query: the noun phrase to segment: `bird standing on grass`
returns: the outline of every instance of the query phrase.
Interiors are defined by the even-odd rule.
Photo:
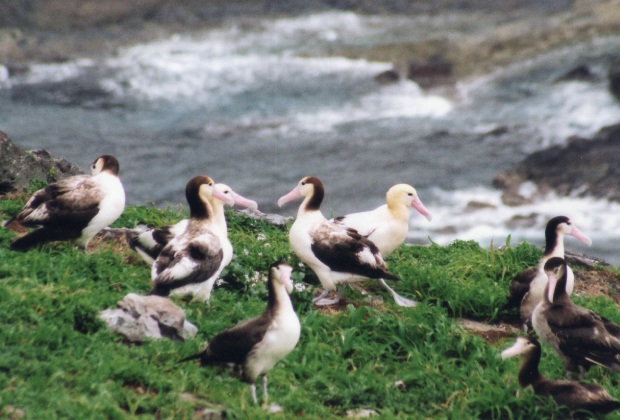
[[[183,233],[173,238],[164,248],[154,262],[151,271],[153,289],[147,294],[152,295],[167,296],[171,293],[182,295],[190,294],[194,296],[192,301],[199,301],[208,302],[214,282],[224,267],[225,257],[223,244],[220,238],[222,231],[213,227],[213,208],[208,199],[212,196],[232,206],[233,198],[216,191],[214,181],[207,176],[197,176],[188,181],[186,188],[186,196],[190,210],[190,218]]]
[[[335,223],[346,228],[351,228],[372,241],[378,248],[383,258],[387,256],[405,241],[409,228],[409,221],[410,217],[409,208],[413,207],[430,221],[432,217],[418,196],[416,191],[412,186],[405,184],[398,184],[391,187],[386,194],[386,203],[371,211],[354,213],[332,219]]]
[[[183,219],[175,224],[158,228],[142,229],[134,229],[126,231],[126,239],[131,249],[137,252],[144,261],[151,266],[164,248],[171,240],[184,232],[188,223],[188,219]],[[227,203],[213,196],[209,198],[213,211],[212,222],[215,229],[219,230],[220,234],[220,239],[224,244],[224,266],[228,265],[232,257],[232,246],[228,240],[227,229],[227,225],[224,211],[224,207]],[[233,191],[230,187],[221,183],[215,184],[215,190],[227,197],[232,197],[234,204],[255,209],[258,207],[257,203],[242,196]]]
[[[620,403],[609,395],[604,388],[596,384],[564,380],[551,380],[540,374],[539,369],[539,364],[541,356],[541,347],[538,341],[532,337],[518,337],[516,341],[512,346],[501,353],[502,360],[514,356],[521,355],[518,377],[519,385],[523,388],[532,385],[535,395],[551,396],[558,405],[566,406],[572,409],[584,409],[592,412],[605,414],[620,408]]]
[[[532,324],[539,337],[553,348],[563,361],[569,377],[573,373],[580,372],[583,378],[586,369],[593,365],[599,365],[620,373],[620,327],[611,321],[588,309],[579,306],[573,303],[566,291],[567,275],[567,269],[566,262],[561,258],[555,257],[550,259],[545,263],[544,270],[548,277],[548,285],[542,301],[536,308],[532,317]]]
[[[562,216],[557,216],[548,221],[545,231],[546,244],[544,252],[537,266],[526,269],[518,273],[510,283],[508,301],[502,309],[519,308],[520,316],[524,323],[524,329],[527,330],[527,323],[531,321],[533,311],[542,299],[547,282],[547,276],[544,271],[545,262],[553,257],[564,258],[565,251],[564,246],[564,235],[570,235],[591,246],[591,240],[580,231],[568,217]],[[567,266],[567,293],[571,295],[574,285],[574,275],[571,269]]]
[[[268,305],[261,316],[247,320],[224,330],[215,336],[203,351],[178,361],[183,362],[199,358],[201,366],[209,366],[227,364],[233,364],[241,369],[241,379],[249,384],[252,400],[257,403],[255,380],[260,376],[262,380],[263,404],[266,405],[268,399],[267,384],[267,374],[275,365],[295,348],[299,339],[301,328],[300,322],[294,310],[289,295],[293,289],[293,283],[291,279],[292,268],[289,264],[282,262],[276,262],[269,268],[268,291]]]
[[[338,302],[346,283],[376,279],[391,294],[398,305],[412,307],[416,305],[415,301],[400,296],[385,283],[384,279],[399,280],[397,276],[389,273],[379,250],[373,242],[359,234],[356,230],[343,227],[326,219],[319,210],[324,197],[324,185],[317,177],[309,176],[302,179],[292,191],[279,199],[278,203],[280,207],[285,203],[300,197],[304,197],[296,218],[289,232],[289,238],[291,246],[296,255],[316,273],[324,289],[323,293],[312,301],[318,305],[330,305]],[[329,291],[334,290],[338,284],[340,287],[334,300],[325,298]]]
[[[53,241],[71,240],[80,248],[85,250],[90,240],[102,229],[108,226],[118,219],[124,210],[125,202],[125,192],[118,176],[119,164],[116,158],[110,155],[102,155],[92,165],[92,175],[78,175],[51,184],[35,193],[20,212],[6,224],[16,221],[25,227],[36,227],[37,229],[12,241],[10,248],[17,251],[25,251],[36,245]]]

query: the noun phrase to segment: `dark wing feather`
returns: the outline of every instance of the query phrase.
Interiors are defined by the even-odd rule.
[[[616,370],[620,370],[620,361],[617,357],[620,353],[620,340],[612,334],[605,328],[605,324],[600,316],[594,312],[576,305],[570,305],[569,309],[558,307],[552,307],[544,313],[551,330],[556,336],[559,342],[559,347],[563,354],[581,364],[590,361]],[[611,321],[607,320],[607,324],[611,326]]]
[[[154,280],[154,288],[148,293],[167,297],[171,290],[190,284],[203,282],[215,274],[219,268],[223,259],[223,251],[215,235],[209,232],[200,238],[193,239],[187,246],[179,250],[175,248],[176,243],[172,243],[165,247],[155,262],[154,266],[157,276]],[[208,243],[203,240],[205,235],[211,239]],[[185,267],[192,267],[186,270]]]
[[[36,226],[40,225],[51,226],[61,225],[68,229],[83,229],[99,211],[99,204],[104,194],[90,176],[83,176],[76,179],[69,179],[52,184],[43,189],[36,192],[16,218],[19,223],[25,226]]]
[[[222,331],[211,340],[202,355],[201,362],[202,366],[224,363],[229,363],[242,364],[258,343],[262,341],[270,325],[270,319],[264,314],[261,316],[248,320]]]
[[[313,241],[311,248],[316,257],[333,271],[349,273],[375,279],[384,278],[382,279],[400,280],[397,276],[387,272],[387,268],[375,244],[362,236],[355,229],[343,229],[331,224],[323,224],[313,235]]]
[[[538,267],[530,267],[520,272],[514,277],[509,286],[509,292],[506,303],[503,308],[505,310],[519,307],[525,295],[529,290],[532,281],[538,273],[539,269]]]

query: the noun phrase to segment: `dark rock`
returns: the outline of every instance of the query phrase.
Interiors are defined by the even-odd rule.
[[[47,150],[34,150],[27,152],[23,151],[11,141],[7,134],[0,131],[0,194],[4,194],[18,188],[23,188],[29,186],[32,179],[38,179],[43,180],[49,183],[55,182],[68,177],[84,173],[79,167],[63,159],[55,158]]]
[[[452,63],[442,58],[434,58],[427,61],[414,61],[408,62],[405,66],[405,77],[416,82],[423,88],[428,88],[441,85],[453,84],[455,80],[453,73],[453,67]]]
[[[484,202],[476,201],[472,201],[468,202],[464,210],[462,211],[465,213],[472,213],[483,209],[492,208],[492,209],[496,208],[496,206],[492,204]]]
[[[596,74],[592,72],[589,66],[585,64],[581,64],[573,68],[559,77],[554,80],[555,82],[572,81],[593,81],[597,80]]]
[[[526,216],[522,215],[516,215],[511,218],[506,224],[507,227],[511,229],[521,229],[534,227],[536,225],[538,214],[534,213],[530,213],[532,214]]]
[[[399,73],[395,70],[388,70],[377,74],[374,78],[374,80],[381,85],[387,85],[397,83],[400,79],[400,77]]]
[[[128,19],[135,19],[146,18],[153,15],[167,0],[136,0],[132,1],[118,0],[108,0],[104,2],[96,0],[66,0],[60,1],[38,0],[13,0],[10,7],[4,2],[0,2],[0,12],[0,24],[9,25],[29,25],[41,29],[55,29],[86,28],[97,25],[122,22]]]
[[[66,106],[80,106],[88,108],[110,108],[124,105],[119,101],[115,100],[113,95],[101,87],[97,76],[92,73],[88,74],[57,82],[43,82],[35,84],[23,84],[17,85],[11,88],[11,99],[13,100],[36,104],[50,104]]]
[[[512,206],[516,206],[528,204],[531,204],[532,201],[519,193],[519,189],[521,185],[525,180],[520,174],[514,173],[502,172],[493,178],[493,186],[503,190],[502,197],[502,201],[505,205]]]
[[[591,256],[581,253],[565,250],[565,259],[567,263],[574,266],[575,265],[592,269],[597,267],[595,266],[610,266],[610,264],[603,259],[596,257]]]
[[[23,63],[9,63],[5,65],[7,69],[9,77],[11,77],[24,74],[29,72],[31,67],[27,64]]]
[[[620,166],[617,162],[617,158],[620,154],[620,124],[603,128],[591,139],[573,137],[566,146],[554,146],[534,153],[528,156],[521,162],[515,165],[511,170],[498,174],[493,181],[494,186],[504,190],[502,198],[506,204],[513,205],[524,197],[519,197],[518,191],[521,184],[527,181],[531,181],[537,186],[537,194],[543,195],[551,191],[563,196],[574,194],[581,197],[590,196],[609,199],[615,201],[620,201]]]
[[[616,97],[616,99],[620,100],[620,58],[618,58],[611,66],[608,72],[609,89],[612,94]]]

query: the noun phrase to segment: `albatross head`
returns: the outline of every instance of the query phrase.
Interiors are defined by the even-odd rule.
[[[407,184],[397,184],[389,189],[386,194],[386,200],[389,207],[403,205],[407,207],[412,207],[414,208],[430,221],[431,221],[432,217],[429,211],[420,200],[415,189],[411,186]]]
[[[324,188],[323,184],[319,178],[312,176],[308,176],[300,180],[296,187],[287,194],[281,197],[278,201],[278,205],[279,207],[288,202],[300,197],[314,197],[319,207],[324,195]]]
[[[246,207],[253,209],[258,209],[258,204],[254,201],[248,199],[238,194],[234,191],[228,186],[222,183],[215,184],[215,191],[221,194],[228,199],[232,198],[233,202],[220,200],[214,197],[212,198],[219,200],[224,204],[233,205],[238,205]]]
[[[561,279],[565,280],[566,270],[566,263],[564,259],[559,257],[553,257],[546,262],[544,266],[544,271],[548,277],[547,294],[547,298],[551,304],[554,300],[556,296],[556,287]],[[564,280],[564,293],[566,285]],[[563,291],[558,290],[559,294]]]
[[[278,261],[270,266],[270,276],[272,281],[283,285],[289,294],[292,293],[294,285],[291,276],[292,270],[292,266],[287,263],[282,261]]]
[[[91,174],[94,176],[100,173],[105,171],[110,173],[114,175],[118,175],[119,171],[119,162],[114,156],[110,155],[102,155],[93,162],[91,166]]]
[[[537,346],[541,345],[532,337],[522,336],[517,338],[516,342],[510,347],[501,352],[501,359],[503,360],[507,358],[523,354],[533,350]]]

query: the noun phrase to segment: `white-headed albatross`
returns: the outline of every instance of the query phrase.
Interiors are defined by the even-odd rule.
[[[564,380],[551,380],[540,374],[539,369],[539,363],[541,356],[541,345],[534,337],[518,337],[514,344],[501,353],[502,360],[514,356],[521,355],[518,377],[519,384],[523,389],[532,384],[535,395],[551,396],[558,405],[565,406],[575,410],[584,409],[592,412],[605,414],[620,408],[620,403],[609,395],[604,388],[596,384]]]
[[[547,276],[544,271],[545,262],[554,256],[564,258],[565,251],[564,246],[564,235],[570,235],[591,246],[591,240],[581,232],[569,218],[564,216],[557,216],[548,221],[545,231],[545,250],[537,266],[523,270],[516,275],[509,286],[508,301],[502,309],[519,308],[520,315],[524,323],[524,329],[527,330],[527,323],[531,321],[533,311],[542,299],[547,283]],[[567,266],[567,294],[572,294],[574,283],[574,275],[571,269]]]
[[[313,300],[316,305],[328,305],[337,303],[346,283],[377,279],[384,288],[389,291],[398,305],[411,307],[416,305],[415,301],[400,296],[385,283],[384,279],[399,280],[397,276],[389,273],[378,249],[374,243],[361,235],[354,229],[345,228],[327,220],[319,210],[325,194],[323,184],[317,177],[309,176],[302,179],[292,191],[279,199],[278,203],[280,207],[285,203],[299,197],[304,197],[296,218],[289,232],[289,238],[291,246],[296,255],[314,271],[324,288],[323,294]],[[337,285],[341,285],[334,300],[325,298],[329,291],[335,290]]]
[[[202,301],[207,303],[210,297],[213,284],[224,267],[225,258],[224,253],[224,245],[221,240],[222,233],[220,229],[214,229],[212,224],[213,209],[208,198],[212,196],[230,205],[234,204],[232,197],[219,193],[215,188],[215,184],[209,176],[197,176],[188,181],[186,188],[186,196],[190,210],[190,217],[184,232],[171,240],[163,249],[153,264],[151,271],[153,288],[148,294],[152,295],[167,296],[171,293],[182,295],[193,294],[193,301]]]
[[[89,242],[98,232],[118,219],[124,210],[125,202],[125,192],[118,176],[119,164],[116,158],[110,155],[102,155],[92,165],[92,175],[78,175],[51,184],[35,193],[17,215],[6,224],[16,221],[25,227],[37,227],[38,229],[14,240],[9,247],[14,250],[24,251],[38,244],[54,241],[71,240],[81,249],[86,249]]]
[[[409,208],[413,207],[430,221],[432,217],[418,196],[416,191],[412,186],[405,184],[398,184],[391,187],[386,194],[386,204],[370,211],[354,213],[334,218],[334,222],[344,227],[355,229],[363,236],[371,240],[378,248],[383,258],[387,256],[405,241],[409,228],[409,221],[410,217]]]
[[[542,301],[536,308],[532,317],[532,322],[534,329],[542,341],[551,346],[564,362],[568,375],[579,372],[583,375],[585,370],[594,364],[599,365],[620,373],[620,328],[616,324],[594,312],[573,303],[566,291],[567,277],[567,267],[565,261],[558,257],[553,257],[547,261],[544,267],[545,272],[548,276],[548,284]]]
[[[268,397],[267,386],[267,374],[275,365],[295,348],[300,337],[301,325],[292,305],[289,295],[293,289],[293,283],[291,279],[292,266],[283,262],[276,262],[269,268],[268,291],[268,304],[262,315],[245,321],[222,331],[209,342],[206,348],[199,353],[181,360],[181,362],[199,358],[201,366],[211,366],[231,363],[241,368],[241,379],[249,385],[253,402],[257,403],[255,380],[260,376],[262,380],[263,404],[266,405]]]
[[[152,265],[163,249],[174,237],[178,236],[184,232],[187,226],[188,220],[184,219],[175,224],[158,228],[134,229],[126,231],[126,238],[129,245],[147,264]],[[211,195],[209,200],[213,209],[212,223],[214,228],[221,230],[220,238],[224,244],[224,266],[228,265],[232,257],[232,246],[228,240],[226,219],[224,210],[225,202]],[[215,190],[227,197],[232,197],[234,204],[255,209],[258,207],[257,203],[242,196],[233,191],[230,187],[221,183],[215,184]]]

